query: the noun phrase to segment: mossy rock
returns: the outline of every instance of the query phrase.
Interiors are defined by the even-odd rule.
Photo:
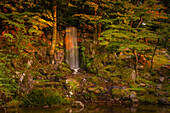
[[[98,87],[89,87],[87,90],[90,92],[92,92],[96,94],[100,94],[101,92]]]
[[[121,72],[120,73],[122,76],[122,81],[129,83],[134,83],[134,80],[132,78],[131,73],[135,70],[131,69],[126,69],[124,70],[120,70]]]
[[[72,72],[70,68],[66,67],[62,67],[61,69],[60,67],[60,70],[66,72],[67,73],[71,73]]]
[[[116,97],[120,98],[126,95],[126,91],[122,89],[115,88],[111,90],[113,96]]]
[[[66,84],[69,90],[76,91],[79,89],[80,84],[74,79],[67,79],[66,82]]]
[[[89,81],[90,81],[95,84],[99,84],[100,82],[98,78],[96,77],[98,76],[94,76],[90,77]]]
[[[98,75],[105,78],[108,78],[113,75],[108,71],[106,70],[99,70],[98,73]]]
[[[152,95],[142,95],[144,96],[139,96],[139,98],[140,102],[145,103],[158,104],[159,98],[159,97]]]

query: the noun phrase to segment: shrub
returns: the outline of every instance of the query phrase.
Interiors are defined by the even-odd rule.
[[[37,90],[33,90],[32,92],[27,95],[26,96],[23,101],[24,103],[24,105],[31,105],[40,106],[49,105],[53,105],[62,104],[64,102],[64,98],[56,91],[51,89],[39,89]]]

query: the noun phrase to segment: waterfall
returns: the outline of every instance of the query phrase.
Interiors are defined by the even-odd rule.
[[[66,43],[66,61],[70,66],[71,69],[74,70],[74,74],[76,74],[78,72],[79,68],[79,60],[78,49],[77,34],[77,29],[74,27],[67,27],[66,30],[65,45]]]

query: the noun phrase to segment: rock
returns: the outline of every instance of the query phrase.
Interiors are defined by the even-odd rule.
[[[169,93],[167,92],[159,92],[155,94],[157,95],[155,96],[162,96],[163,95],[167,97],[169,96]]]
[[[31,67],[32,63],[33,65],[33,60],[28,60],[27,65],[27,67]]]
[[[83,78],[81,82],[83,84],[87,82],[86,78]]]
[[[128,96],[131,98],[136,98],[136,95],[133,93]]]
[[[164,77],[160,77],[159,80],[162,84],[165,80],[165,78]]]
[[[88,91],[84,90],[83,89],[82,94],[88,94]]]
[[[21,82],[22,82],[25,76],[25,73],[24,73],[19,76],[21,76],[19,80]]]
[[[137,97],[135,92],[131,92],[131,94],[129,96],[130,100],[131,98],[132,103],[138,103],[139,101],[139,99]]]
[[[148,80],[151,76],[149,73],[145,73],[142,77]]]
[[[163,105],[168,104],[169,104],[168,100],[166,98],[162,98],[160,99],[159,100],[159,104],[165,104]]]
[[[161,89],[162,88],[162,84],[157,84],[156,87],[157,89]]]
[[[142,87],[145,87],[147,85],[143,83],[140,83],[141,88]]]
[[[126,56],[126,59],[131,59],[133,57],[131,56]]]
[[[98,88],[94,87],[89,87],[88,90],[90,92],[94,92],[96,94],[102,93],[101,92]]]
[[[130,75],[131,79],[135,82],[136,76],[135,70],[134,69]]]
[[[117,102],[119,102],[120,98],[118,97],[114,97],[114,100]]]
[[[165,55],[170,61],[170,54],[169,56],[166,52]]]
[[[79,108],[84,108],[84,104],[80,101],[75,101],[72,103],[72,107]]]
[[[126,91],[122,89],[120,89],[114,88],[116,89],[112,89],[111,91],[114,98],[116,101],[119,97],[119,99],[124,97],[126,95]]]

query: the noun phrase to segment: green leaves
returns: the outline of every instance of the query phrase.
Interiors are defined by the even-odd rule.
[[[150,40],[152,42],[157,40],[158,36],[152,29],[153,24],[154,25],[159,24],[158,20],[156,19],[161,18],[162,18],[160,15],[164,16],[156,9],[161,6],[156,4],[157,2],[153,0],[147,0],[140,4],[136,1],[130,1],[126,0],[126,1],[121,0],[117,1],[110,1],[110,2],[103,0],[103,2],[102,6],[108,8],[106,16],[99,21],[103,23],[105,29],[102,33],[100,39],[99,37],[100,43],[100,45],[104,45],[107,47],[106,48],[113,44],[114,43],[121,43],[121,47],[119,49],[120,51],[124,49],[121,49],[125,47],[131,48],[135,47],[139,50],[142,50],[147,49],[152,47],[147,45],[151,45],[153,44],[149,44],[146,40]],[[142,23],[144,21],[145,25]]]
[[[10,55],[8,54],[3,54],[1,51],[0,54],[0,95],[4,95],[5,96],[1,98],[0,101],[0,105],[6,103],[8,101],[10,100],[8,99],[12,99],[17,89],[17,85],[15,80],[12,76],[12,72],[13,68],[11,66],[10,57],[9,59]]]

